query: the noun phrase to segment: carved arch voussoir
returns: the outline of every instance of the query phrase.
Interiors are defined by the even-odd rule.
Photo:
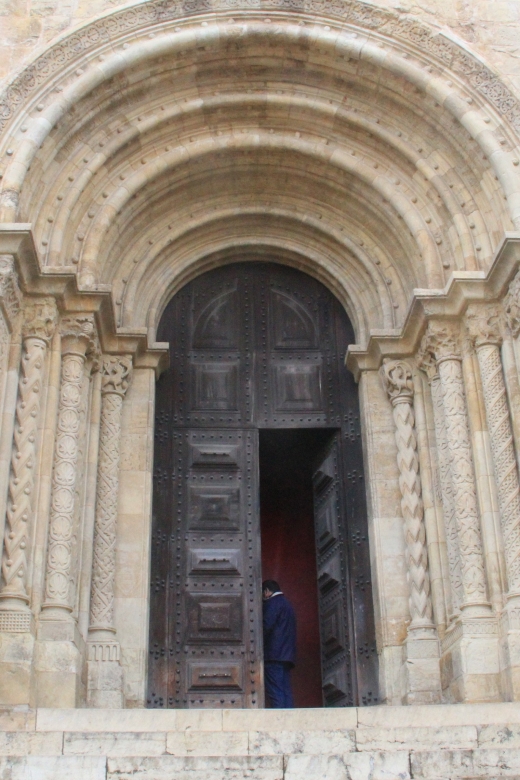
[[[301,2],[294,0],[263,0],[259,8],[253,8],[244,0],[196,0],[188,5],[177,0],[149,0],[105,15],[73,31],[50,47],[15,77],[0,97],[0,130],[4,129],[22,106],[51,84],[55,87],[57,76],[62,72],[70,73],[74,66],[97,51],[140,31],[148,36],[154,28],[167,28],[182,21],[187,23],[195,14],[200,25],[200,14],[216,14],[244,10],[263,13],[270,11],[288,14],[294,12],[312,21],[323,17],[368,33],[374,32],[396,41],[429,57],[442,69],[449,68],[489,102],[503,118],[520,133],[520,103],[507,87],[490,68],[446,33],[395,10],[378,8],[359,0],[349,0],[339,3],[334,0],[305,0]]]

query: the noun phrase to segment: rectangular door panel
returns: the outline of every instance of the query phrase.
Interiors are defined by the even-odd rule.
[[[176,486],[179,498],[177,545],[180,564],[180,585],[175,604],[170,607],[177,616],[180,633],[173,659],[177,670],[174,699],[179,707],[256,707],[264,705],[261,683],[261,606],[257,496],[258,485],[257,432],[253,430],[205,428],[182,431],[182,447],[178,457],[185,467]]]

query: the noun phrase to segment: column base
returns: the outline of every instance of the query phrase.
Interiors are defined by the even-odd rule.
[[[520,599],[516,598],[507,603],[502,614],[500,624],[500,650],[501,672],[504,692],[506,701],[520,701]]]
[[[402,704],[436,704],[442,701],[441,677],[440,668],[440,647],[438,638],[434,630],[410,631],[405,644],[404,673],[403,678],[405,690],[402,700]]]
[[[70,617],[60,619],[42,616],[39,622],[35,655],[36,695],[37,707],[79,707],[83,698],[82,673],[82,659],[84,655],[84,641],[79,632],[75,621]]]
[[[0,608],[0,705],[22,705],[33,706],[33,678],[32,673],[35,641],[34,634],[34,620],[30,609],[23,607],[19,609]]]
[[[87,682],[87,706],[95,708],[124,708],[123,686],[124,682],[123,669],[120,663],[120,644],[116,641],[88,641]]]
[[[455,619],[448,628],[441,644],[441,676],[443,693],[445,700],[452,703],[461,702],[493,702],[502,700],[499,660],[499,645],[498,624],[495,616],[482,616],[466,617],[462,614]]]

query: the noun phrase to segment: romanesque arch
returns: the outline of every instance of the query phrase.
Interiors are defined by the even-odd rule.
[[[1,662],[21,681],[15,693],[2,692],[6,701],[52,703],[63,658],[72,658],[64,702],[100,705],[144,702],[151,458],[146,442],[151,433],[154,374],[167,360],[165,346],[156,342],[156,328],[167,302],[189,279],[226,261],[273,255],[325,283],[345,306],[357,336],[347,358],[360,383],[365,452],[369,476],[368,501],[382,693],[387,701],[437,701],[441,694],[439,656],[444,670],[443,694],[452,700],[514,698],[519,685],[514,665],[518,479],[514,447],[518,439],[515,286],[508,301],[509,331],[497,331],[495,311],[481,311],[484,300],[500,306],[517,269],[520,195],[517,100],[486,64],[446,34],[401,14],[359,2],[286,4],[261,3],[258,9],[220,3],[184,5],[152,0],[106,14],[58,40],[15,77],[2,99],[0,247],[3,256],[5,343],[2,400],[6,421],[0,437],[0,517],[6,516],[0,624],[9,650]],[[75,429],[64,433],[73,450],[58,447],[71,396]],[[378,373],[383,358],[409,361],[404,365],[384,364],[394,417]],[[472,672],[463,671],[466,648],[483,660]],[[42,403],[27,406],[26,388],[43,388]],[[511,477],[507,484],[491,475],[485,460]],[[410,678],[411,658],[425,671],[420,682]],[[23,664],[12,660],[21,641],[28,649]],[[467,320],[471,327],[461,353],[460,328]],[[81,683],[83,664],[90,664],[86,691]]]

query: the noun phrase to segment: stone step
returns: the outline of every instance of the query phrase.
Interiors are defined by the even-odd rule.
[[[48,710],[0,711],[0,780],[194,780],[372,780],[441,780],[483,778],[520,778],[520,704],[421,706],[358,709],[273,711]]]

